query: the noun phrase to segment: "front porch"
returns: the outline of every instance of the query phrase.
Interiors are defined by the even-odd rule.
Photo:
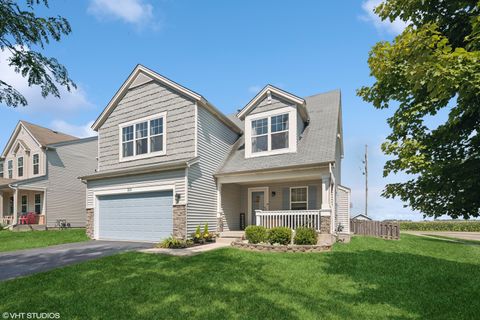
[[[328,170],[318,169],[313,172],[309,170],[294,170],[267,174],[261,173],[223,177],[217,178],[219,203],[218,218],[219,231],[224,233],[244,230],[249,225],[259,225],[269,228],[280,226],[284,226],[294,229],[301,226],[312,227],[320,233],[333,233],[331,194],[331,182]]]
[[[45,225],[45,208],[44,204],[45,200],[45,190],[42,188],[22,188],[18,187],[14,188],[7,186],[0,189],[0,223],[3,225]]]

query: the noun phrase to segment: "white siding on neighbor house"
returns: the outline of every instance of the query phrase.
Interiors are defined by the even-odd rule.
[[[84,227],[86,222],[85,207],[85,197],[86,185],[77,177],[94,172],[97,164],[96,156],[97,150],[97,138],[86,139],[81,142],[70,143],[56,146],[54,150],[47,151],[47,159],[48,181],[46,201],[46,218],[48,226],[54,226],[57,219],[65,219],[74,227]]]
[[[99,171],[111,170],[141,165],[194,158],[195,154],[195,103],[189,99],[166,87],[156,82],[150,82],[129,90],[106,120],[99,130]],[[148,158],[119,162],[119,125],[131,121],[158,114],[166,111],[166,155],[162,155]]]
[[[214,175],[222,164],[229,153],[231,146],[238,139],[238,135],[229,128],[221,121],[202,106],[197,106],[197,154],[200,160],[188,169],[188,193],[187,216],[187,234],[193,233],[196,227],[208,223],[212,230],[216,230],[217,224],[217,190]]]
[[[4,175],[5,178],[8,178],[8,161],[11,160],[13,161],[13,179],[20,179],[22,180],[40,176],[45,175],[45,152],[42,148],[34,139],[22,125],[11,147],[3,161]],[[39,172],[37,175],[33,175],[33,163],[32,161],[34,153],[39,155]],[[18,171],[17,160],[19,156],[24,158],[23,162],[24,162],[23,176],[21,177],[18,176]],[[28,148],[29,152],[25,151],[21,144],[19,149],[14,153],[20,139]]]
[[[337,195],[337,227],[340,223],[344,227],[342,233],[350,233],[350,190],[340,186],[339,185]]]
[[[94,208],[95,205],[94,192],[99,191],[113,191],[117,190],[121,192],[129,188],[160,187],[173,185],[175,188],[174,192],[180,194],[180,199],[178,204],[185,204],[185,169],[177,170],[144,174],[111,178],[106,178],[99,180],[92,180],[88,181],[87,198],[87,203],[86,205],[87,209]]]

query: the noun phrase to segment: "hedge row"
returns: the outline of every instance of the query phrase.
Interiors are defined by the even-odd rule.
[[[429,221],[425,222],[400,222],[400,230],[405,231],[405,230],[416,231],[457,231],[476,232],[480,232],[480,221]]]

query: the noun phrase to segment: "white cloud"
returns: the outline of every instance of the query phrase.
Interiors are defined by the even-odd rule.
[[[94,121],[91,121],[86,124],[82,125],[77,125],[71,124],[63,120],[55,120],[50,124],[51,129],[55,130],[75,136],[81,138],[93,136],[97,135],[97,133],[90,127],[92,126]]]
[[[142,0],[91,0],[87,12],[93,15],[99,20],[112,19],[117,19],[127,23],[133,24],[137,26],[146,26],[144,25],[156,26],[152,23],[153,17],[153,5],[146,3]]]
[[[57,84],[60,94],[60,99],[50,95],[45,98],[41,96],[41,88],[37,86],[29,86],[27,79],[21,76],[21,74],[15,72],[14,68],[9,66],[7,60],[11,57],[11,53],[7,50],[4,51],[0,50],[0,76],[2,80],[11,85],[23,95],[27,99],[28,105],[24,108],[19,106],[17,110],[29,113],[50,112],[55,112],[66,113],[78,110],[89,108],[93,106],[89,101],[85,92],[82,87],[77,84],[77,89],[73,88],[69,91],[64,87],[58,84]]]
[[[374,8],[384,1],[382,0],[367,0],[362,3],[362,8],[365,14],[360,16],[360,19],[367,22],[372,23],[379,32],[386,32],[390,34],[397,35],[401,33],[405,29],[408,24],[405,22],[397,18],[392,22],[388,19],[382,21],[379,16],[374,13]]]

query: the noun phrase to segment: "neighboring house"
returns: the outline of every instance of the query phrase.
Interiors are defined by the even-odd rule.
[[[372,219],[368,216],[364,214],[359,214],[355,216],[351,219],[354,220],[367,220],[371,221]]]
[[[349,221],[349,189],[341,186],[341,160],[343,156],[343,139],[340,92],[334,91],[305,98],[301,98],[272,86],[267,86],[235,116],[226,116],[200,95],[142,66],[137,66],[92,126],[99,136],[98,168],[96,173],[81,177],[87,184],[87,231],[93,239],[156,241],[169,236],[188,237],[198,225],[209,224],[210,230],[222,231],[239,230],[250,224],[299,226],[308,224],[325,233],[334,233],[340,221]],[[347,223],[343,232],[350,232]]]
[[[78,176],[90,172],[96,168],[97,137],[82,139],[23,121],[20,121],[9,139],[0,159],[0,214],[3,223],[17,225],[20,215],[33,212],[39,215],[38,223],[50,227],[54,227],[58,219],[64,219],[74,227],[85,227],[85,213],[84,209],[86,185],[77,179]]]

